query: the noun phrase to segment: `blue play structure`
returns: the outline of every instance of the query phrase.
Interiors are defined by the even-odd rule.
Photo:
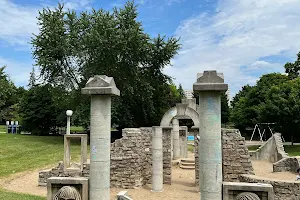
[[[187,139],[189,141],[193,141],[194,140],[194,136],[188,136]]]

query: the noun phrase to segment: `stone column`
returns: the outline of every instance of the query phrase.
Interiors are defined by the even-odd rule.
[[[174,118],[172,121],[173,128],[172,132],[173,130],[173,160],[179,159],[180,157],[180,151],[179,134],[179,120]]]
[[[152,192],[159,192],[163,191],[163,151],[162,132],[162,128],[160,127],[153,127],[152,144]]]
[[[68,110],[66,111],[67,119],[67,127],[66,134],[69,135],[70,133],[70,122],[71,120],[70,119],[73,113],[73,111],[72,110]]]
[[[222,200],[222,156],[221,133],[221,91],[225,91],[228,89],[228,85],[224,83],[223,74],[219,73],[215,71],[204,71],[204,73],[199,73],[197,78],[197,82],[193,86],[194,91],[200,91],[199,95],[200,115],[200,125],[199,129],[200,135],[199,158],[200,162],[199,171],[200,184],[201,200]]]
[[[104,75],[96,75],[88,80],[86,86],[82,90],[82,94],[87,94],[91,95],[91,103],[90,126],[90,167],[89,190],[89,200],[110,200],[110,148],[111,126],[111,95],[120,95],[120,91],[116,87],[113,77],[108,77]]]

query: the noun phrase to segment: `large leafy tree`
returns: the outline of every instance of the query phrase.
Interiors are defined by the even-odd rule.
[[[54,128],[59,127],[65,126],[66,117],[65,112],[68,108],[69,100],[68,94],[63,88],[59,87],[54,87],[48,83],[44,85],[36,85],[31,87],[25,94],[20,105],[19,109],[21,113],[22,119],[22,123],[24,130],[30,131],[33,135],[48,135]]]
[[[300,51],[297,55],[297,59],[296,61],[292,63],[290,62],[286,63],[284,67],[285,67],[285,71],[288,75],[290,79],[293,79],[299,77],[300,73]]]
[[[300,121],[298,116],[300,115],[300,78],[295,78],[294,80],[288,81],[283,83],[279,85],[273,86],[269,89],[267,93],[267,97],[265,103],[261,106],[260,115],[261,120],[268,120],[276,123],[276,128],[283,132],[285,136],[289,137],[293,143],[295,134],[300,131]]]
[[[33,51],[33,55],[36,61],[36,65],[40,67],[41,76],[45,82],[55,85],[64,85],[66,89],[77,90],[84,86],[89,77],[99,74],[103,74],[114,77],[117,86],[121,92],[121,96],[113,99],[112,118],[113,124],[117,124],[120,128],[127,127],[146,126],[158,124],[165,111],[171,106],[170,104],[175,98],[170,87],[171,78],[162,73],[162,69],[170,63],[170,59],[176,54],[179,47],[178,40],[172,37],[168,38],[159,35],[154,39],[144,32],[141,22],[137,21],[138,12],[136,7],[133,2],[127,2],[123,8],[113,10],[113,12],[109,12],[101,9],[90,12],[83,12],[79,14],[72,11],[65,11],[60,4],[55,10],[43,9],[40,13],[38,19],[38,24],[40,28],[40,32],[32,38]],[[73,93],[76,97],[73,102],[75,113],[75,120],[79,123],[88,118],[88,112],[89,106],[88,99],[84,97],[80,97],[80,92],[78,91]]]
[[[8,74],[5,73],[5,66],[1,67],[0,68],[0,121],[7,120],[12,120],[16,119],[16,114],[15,109],[16,111],[16,105],[14,104],[18,103],[19,98],[17,95],[18,89],[10,79],[8,75]]]
[[[261,110],[261,106],[265,103],[268,98],[268,92],[272,86],[276,86],[286,82],[289,80],[287,76],[277,73],[267,74],[262,76],[257,82],[256,86],[247,86],[249,85],[244,86],[242,90],[238,93],[236,95],[233,99],[232,104],[231,121],[234,122],[235,126],[240,129],[244,129],[248,127],[254,127],[255,123],[266,122],[272,122],[271,119],[266,118],[264,119],[259,118]]]

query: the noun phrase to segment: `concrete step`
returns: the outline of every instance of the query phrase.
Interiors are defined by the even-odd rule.
[[[191,163],[195,163],[195,160],[193,159],[185,158],[180,160],[182,161],[180,162]]]
[[[184,166],[195,166],[195,163],[191,163],[181,162],[180,164]]]
[[[182,169],[189,170],[194,170],[195,168],[195,166],[186,166],[180,165],[181,170]]]

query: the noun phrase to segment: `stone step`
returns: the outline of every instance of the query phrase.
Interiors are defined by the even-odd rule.
[[[182,169],[189,170],[194,170],[195,168],[195,166],[186,166],[180,165],[181,170]]]
[[[182,161],[180,162],[191,163],[195,163],[195,160],[193,159],[185,158],[180,160]]]
[[[195,166],[195,163],[191,163],[181,162],[180,164],[184,166]]]

